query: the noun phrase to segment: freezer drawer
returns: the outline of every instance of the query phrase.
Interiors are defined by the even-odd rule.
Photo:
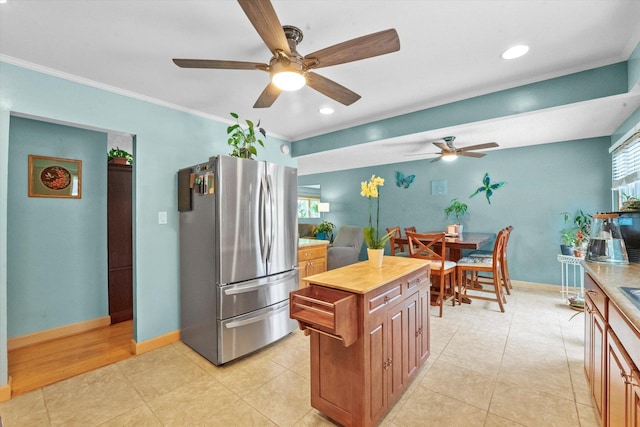
[[[218,290],[218,320],[223,320],[257,310],[289,299],[289,293],[298,288],[298,270],[292,270],[285,273],[278,274],[257,279],[219,287]]]
[[[222,321],[218,321],[218,335],[219,339],[218,348],[218,364],[222,364],[257,350],[285,336],[296,329],[297,325],[295,321],[289,318],[289,302],[285,301],[254,312]]]

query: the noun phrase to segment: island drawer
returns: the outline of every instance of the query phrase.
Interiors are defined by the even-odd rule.
[[[585,274],[584,281],[584,286],[586,294],[597,308],[601,315],[606,319],[608,315],[607,312],[607,308],[608,298],[604,292],[595,282],[590,276],[589,274]]]
[[[326,256],[326,247],[322,246],[315,246],[313,247],[305,247],[299,248],[298,253],[298,262],[306,261],[319,258],[322,258]]]
[[[290,293],[290,317],[299,321],[301,329],[309,329],[343,341],[344,346],[347,347],[357,341],[358,328],[357,319],[357,303],[356,296],[351,293],[316,285],[309,286]]]
[[[409,277],[407,281],[407,286],[406,290],[409,294],[417,289],[429,281],[428,266],[427,269],[419,272],[420,273]]]
[[[366,306],[370,314],[390,304],[391,304],[401,300],[402,296],[403,281],[398,281],[381,288],[370,295],[368,294],[366,298]]]

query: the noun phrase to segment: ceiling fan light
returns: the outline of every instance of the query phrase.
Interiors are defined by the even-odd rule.
[[[444,153],[442,156],[442,160],[447,161],[453,161],[457,159],[457,154],[453,153]]]
[[[272,78],[272,82],[279,88],[284,91],[295,91],[300,89],[306,84],[306,80],[304,76],[300,73],[293,71],[282,71],[274,74]]]

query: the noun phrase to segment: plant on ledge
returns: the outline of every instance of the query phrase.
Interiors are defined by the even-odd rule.
[[[364,227],[364,237],[366,245],[370,249],[384,249],[386,243],[392,235],[393,231],[388,233],[381,237],[379,235],[379,192],[378,187],[383,186],[385,182],[383,178],[373,175],[369,181],[361,182],[361,195],[369,199],[370,211],[368,227]],[[373,203],[373,198],[376,198],[376,226],[373,227],[372,217]]]
[[[232,125],[227,128],[228,140],[228,145],[234,149],[230,154],[231,156],[250,159],[257,154],[256,144],[258,144],[262,147],[264,147],[264,141],[256,137],[256,130],[266,138],[266,131],[262,128],[260,128],[260,122],[259,120],[256,126],[251,120],[245,120],[247,127],[245,130],[240,124],[238,114],[231,112],[230,115],[236,119],[236,124]]]
[[[124,150],[117,147],[109,150],[108,153],[108,161],[111,161],[113,159],[123,159],[125,160],[121,162],[117,162],[114,160],[114,163],[131,164],[133,163],[133,158],[131,154]]]

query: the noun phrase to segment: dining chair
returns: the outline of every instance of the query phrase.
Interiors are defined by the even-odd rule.
[[[442,317],[445,299],[452,298],[452,305],[455,305],[455,286],[456,262],[450,261],[446,259],[446,244],[445,233],[419,233],[407,231],[407,235],[410,257],[429,261],[431,275],[440,277],[436,292],[432,289],[432,294],[438,298],[434,300],[439,306],[439,317]],[[448,279],[450,293],[445,293],[445,279]]]
[[[393,232],[389,240],[390,242],[391,256],[399,256],[408,257],[409,253],[405,249],[405,243],[397,242],[396,239],[402,239],[401,231],[399,226],[394,227],[386,228],[387,233]]]
[[[407,232],[409,232],[416,233],[417,231],[415,226],[412,226],[404,228],[405,234],[405,236]]]
[[[508,244],[511,233],[513,226],[509,226],[505,228],[507,233],[502,249],[500,253],[501,273],[502,282],[504,289],[509,296],[511,294],[512,284],[510,278],[508,267],[508,261],[507,257],[508,251]],[[478,250],[470,253],[469,256],[472,257],[478,257],[491,258],[493,255],[493,251],[483,250]]]
[[[507,228],[499,230],[491,257],[473,257],[469,256],[461,258],[457,263],[456,272],[457,277],[459,298],[467,298],[498,302],[501,313],[505,311],[504,306],[506,299],[503,290],[503,281],[501,263],[501,251],[505,244],[508,234]],[[481,295],[484,293],[491,293],[491,297]]]

